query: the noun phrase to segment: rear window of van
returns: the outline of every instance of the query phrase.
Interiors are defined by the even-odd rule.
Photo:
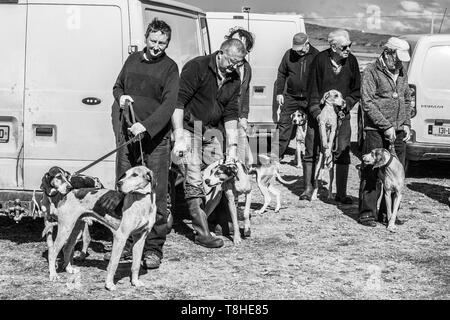
[[[423,77],[422,82],[425,88],[434,89],[445,89],[450,90],[450,72],[447,71],[450,70],[450,46],[438,46],[432,47],[428,50],[423,63],[422,71]]]

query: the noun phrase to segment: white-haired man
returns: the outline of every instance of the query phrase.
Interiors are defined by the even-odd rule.
[[[340,91],[346,102],[345,116],[338,130],[336,138],[337,148],[333,155],[333,160],[336,165],[336,195],[335,200],[344,204],[351,204],[352,200],[347,194],[347,184],[350,159],[350,141],[351,137],[350,116],[350,111],[360,98],[360,73],[357,59],[350,53],[351,42],[348,32],[342,29],[338,29],[331,32],[328,37],[330,48],[317,54],[310,67],[308,90],[308,126],[305,141],[305,154],[304,179],[305,191],[300,195],[300,200],[311,200],[313,189],[313,179],[314,165],[320,150],[320,140],[318,126],[318,120],[320,116],[322,106],[320,102],[325,92],[334,89]]]

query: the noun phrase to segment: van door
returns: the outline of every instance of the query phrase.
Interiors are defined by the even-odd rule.
[[[156,17],[164,21],[170,26],[172,31],[170,43],[166,51],[167,55],[177,63],[180,73],[182,68],[186,62],[196,57],[205,53],[202,31],[200,27],[199,17],[197,13],[189,10],[183,10],[182,8],[160,7],[143,3],[143,11],[144,33],[149,23]]]
[[[278,117],[276,112],[278,107],[275,101],[275,83],[279,65],[284,54],[292,45],[292,39],[293,35],[300,31],[298,22],[293,20],[276,19],[276,15],[273,19],[269,20],[261,18],[251,18],[249,24],[251,32],[258,35],[266,35],[265,39],[256,36],[255,45],[250,54],[250,59],[253,73],[250,90],[250,103],[249,122],[258,123],[278,122]]]
[[[26,63],[27,75],[25,80],[24,143],[24,168],[25,188],[38,188],[43,174],[49,167],[57,165],[71,172],[76,171],[115,148],[115,142],[111,118],[111,107],[113,103],[112,88],[122,65],[123,58],[121,10],[119,6],[108,6],[29,4],[28,18]],[[113,188],[115,177],[115,160],[114,155],[84,173],[99,177],[106,187]]]
[[[23,187],[22,165],[23,155],[23,109],[25,50],[26,16],[26,4],[0,4],[0,41],[2,45],[0,52],[0,163],[0,189],[14,189]]]
[[[436,39],[432,39],[420,45],[421,40],[417,45],[414,55],[414,61],[415,65],[411,65],[412,77],[411,81],[416,85],[416,100],[417,114],[412,120],[412,128],[416,133],[416,141],[418,142],[450,144],[450,72],[450,44],[448,40]],[[423,60],[418,58],[423,56]]]

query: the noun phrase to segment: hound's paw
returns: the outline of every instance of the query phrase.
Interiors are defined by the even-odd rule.
[[[74,258],[72,259],[79,261],[84,261],[89,254],[84,252],[79,252],[74,254]]]
[[[265,211],[262,210],[255,210],[255,214],[260,215]]]
[[[115,285],[112,283],[105,283],[105,288],[110,291],[115,291],[117,289],[116,285]]]
[[[398,227],[394,224],[392,225],[388,225],[387,229],[391,232],[395,233],[398,229]]]
[[[80,269],[72,266],[70,265],[68,265],[65,270],[66,270],[67,273],[72,274],[76,274],[80,272]]]
[[[50,274],[49,279],[49,280],[53,282],[54,281],[55,281],[59,280],[59,276],[56,274]]]
[[[234,245],[240,245],[242,243],[242,239],[241,239],[240,235],[234,235],[233,240]]]
[[[276,207],[274,210],[275,213],[278,213],[279,212],[281,207]]]
[[[146,285],[142,282],[143,281],[138,280],[133,280],[132,279],[131,284],[136,287],[142,287]]]

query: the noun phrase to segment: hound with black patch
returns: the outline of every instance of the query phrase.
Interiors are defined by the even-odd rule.
[[[224,164],[222,159],[213,163],[206,168],[203,173],[206,194],[212,194],[207,198],[206,205],[206,212],[208,216],[219,203],[221,198],[220,194],[222,190],[225,194],[233,225],[233,242],[236,246],[242,242],[238,221],[238,217],[237,212],[239,195],[245,195],[244,222],[244,237],[249,237],[251,233],[250,224],[251,186],[251,180],[248,171],[240,161],[230,164]]]
[[[394,233],[397,228],[395,223],[402,195],[402,191],[404,186],[405,174],[403,166],[397,157],[387,150],[383,148],[378,148],[373,150],[369,153],[362,156],[362,159],[365,165],[373,165],[373,169],[378,169],[377,175],[379,180],[381,183],[381,188],[380,197],[377,204],[377,210],[379,207],[383,193],[386,204],[386,208],[388,222],[387,229]]]
[[[296,151],[294,160],[296,163],[297,168],[302,168],[302,163],[303,157],[305,153],[305,148],[306,126],[307,121],[306,116],[304,112],[297,110],[291,115],[292,123],[297,126],[295,139],[296,141]]]
[[[72,175],[60,167],[54,166],[43,176],[40,188],[43,192],[43,196],[41,202],[41,210],[44,215],[44,229],[41,236],[46,238],[48,250],[53,246],[53,231],[54,227],[57,223],[57,218],[55,214],[55,209],[68,192],[74,189],[87,188],[104,188],[98,178],[88,176],[79,174]],[[88,224],[85,224],[82,233],[83,246],[78,259],[83,260],[85,259],[91,238],[89,233]]]
[[[50,280],[57,280],[56,259],[60,250],[64,247],[64,269],[70,273],[78,273],[77,269],[72,266],[73,249],[78,235],[85,222],[89,220],[94,220],[108,227],[112,232],[114,237],[111,258],[108,266],[105,287],[109,290],[115,290],[114,277],[126,240],[131,235],[134,239],[131,283],[135,286],[142,286],[142,282],[138,279],[141,260],[146,236],[154,225],[156,217],[156,211],[153,172],[144,166],[130,168],[117,183],[118,191],[106,189],[94,189],[90,188],[71,190],[57,206],[55,212],[58,222],[58,233],[53,246],[49,251],[49,262]],[[123,203],[111,211],[105,203],[108,199],[115,198],[114,194],[119,192],[123,195]]]

